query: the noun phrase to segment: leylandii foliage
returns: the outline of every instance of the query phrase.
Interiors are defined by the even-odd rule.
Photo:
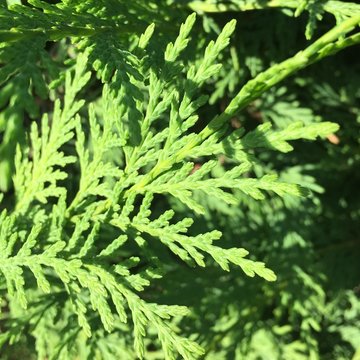
[[[359,41],[360,14],[357,6],[333,1],[317,5],[322,10],[335,14],[338,24],[303,50],[261,72],[244,84],[223,111],[204,122],[202,117],[226,86],[211,95],[205,85],[220,75],[224,56],[236,26],[235,19],[228,22],[213,41],[200,39],[193,49],[189,46],[192,36],[196,42],[195,13],[189,15],[168,43],[167,29],[172,23],[162,21],[161,16],[175,19],[170,3],[106,1],[63,1],[56,5],[34,0],[26,6],[14,1],[0,5],[0,67],[1,101],[10,105],[2,115],[2,189],[8,189],[12,178],[14,197],[6,194],[0,218],[0,291],[3,313],[0,342],[3,349],[35,339],[34,351],[39,359],[133,359],[137,358],[196,359],[211,352],[201,334],[191,328],[192,311],[181,301],[167,301],[166,282],[171,281],[174,272],[207,271],[210,277],[216,266],[239,277],[250,277],[246,281],[276,282],[276,274],[258,256],[252,256],[238,238],[228,247],[219,229],[200,226],[209,213],[206,203],[216,201],[219,208],[236,209],[243,204],[275,198],[290,202],[310,195],[309,188],[287,180],[286,176],[262,166],[257,154],[271,152],[288,153],[293,150],[292,141],[323,138],[336,132],[339,127],[335,123],[323,121],[302,122],[300,118],[281,127],[265,122],[251,129],[230,126],[236,115],[288,76]],[[236,10],[265,7],[261,1],[237,1],[230,5],[194,1],[187,5],[197,12]],[[314,2],[301,2],[297,14],[306,9],[314,16]],[[268,6],[295,7],[293,1],[270,1]],[[57,59],[46,47],[50,44],[58,44]],[[309,37],[315,28],[313,20],[306,33]],[[299,274],[306,280],[306,275],[299,269]]]

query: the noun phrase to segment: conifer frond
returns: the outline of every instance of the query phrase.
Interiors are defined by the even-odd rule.
[[[0,294],[7,315],[1,319],[0,347],[21,341],[22,336],[33,336],[38,357],[53,359],[92,359],[145,358],[155,348],[162,348],[161,358],[174,360],[180,357],[190,360],[219,354],[217,346],[202,347],[194,340],[207,345],[221,334],[220,342],[232,348],[224,356],[248,353],[241,347],[255,334],[273,344],[276,332],[293,335],[294,329],[248,330],[244,324],[251,315],[254,329],[263,319],[254,314],[258,302],[264,314],[274,311],[276,317],[283,319],[291,307],[302,322],[294,327],[314,349],[311,330],[319,331],[322,311],[314,311],[316,303],[326,303],[320,275],[312,276],[293,260],[299,248],[306,264],[315,263],[313,249],[305,235],[308,227],[316,228],[317,210],[304,211],[308,205],[321,202],[310,190],[320,193],[324,189],[314,181],[316,165],[307,165],[293,153],[290,166],[284,164],[295,145],[326,137],[334,144],[339,126],[331,121],[325,121],[296,97],[286,95],[290,85],[273,91],[269,99],[264,99],[264,94],[295,73],[324,58],[360,42],[358,29],[360,18],[358,5],[336,1],[267,1],[198,2],[95,0],[64,0],[54,4],[39,0],[30,0],[25,4],[0,5],[0,131],[4,133],[0,147],[0,171],[0,188],[7,189],[8,179],[13,178],[14,194],[5,194],[0,213]],[[297,16],[306,11],[311,15],[305,35],[310,38],[324,11],[336,15],[337,25],[291,57],[272,62],[270,67],[256,66],[249,72],[255,76],[247,81],[241,68],[252,56],[243,60],[231,42],[238,23],[232,19],[221,29],[207,15],[202,18],[207,34],[203,33],[194,13],[181,20],[174,9],[182,14],[190,7],[198,12],[261,9],[270,7],[291,8]],[[304,286],[301,300],[295,299],[282,289]],[[298,354],[297,344],[284,344],[285,354]],[[205,327],[211,330],[210,340],[192,331]],[[233,335],[234,327],[250,332],[241,340]],[[226,87],[232,87],[233,98],[228,105],[224,96]],[[182,22],[177,33],[170,24],[172,20]],[[221,286],[227,286],[231,301],[219,290]],[[323,87],[311,85],[312,92],[324,92]],[[221,107],[213,104],[219,97],[224,98]],[[343,96],[352,110],[351,96]],[[299,88],[310,80],[296,81]],[[14,176],[11,170],[12,161],[16,164]],[[238,300],[239,289],[245,294]]]
[[[89,225],[88,221],[82,220],[79,226],[76,226],[73,234],[68,243],[59,239],[52,239],[53,243],[40,252],[39,243],[40,233],[46,231],[45,224],[34,225],[28,234],[17,232],[14,217],[7,215],[5,211],[1,214],[0,223],[0,247],[1,251],[0,260],[0,269],[5,280],[9,298],[14,297],[23,308],[27,308],[28,304],[25,288],[30,280],[28,276],[30,272],[36,280],[38,288],[47,294],[55,293],[59,285],[50,284],[50,278],[53,283],[55,275],[61,282],[60,288],[66,289],[73,312],[77,315],[78,323],[86,336],[91,337],[91,327],[89,321],[89,306],[98,314],[106,331],[111,332],[116,320],[110,306],[115,306],[118,319],[123,322],[127,322],[126,304],[131,312],[134,328],[135,350],[140,359],[144,357],[144,339],[148,323],[155,327],[167,357],[175,359],[175,353],[183,354],[184,359],[195,359],[204,352],[195,342],[179,337],[171,327],[166,324],[165,320],[175,316],[185,316],[188,312],[187,308],[176,306],[164,306],[143,301],[140,297],[128,288],[126,284],[136,291],[141,291],[150,283],[138,275],[131,275],[125,263],[119,263],[112,269],[103,265],[100,258],[112,253],[108,250],[101,252],[98,262],[91,259],[88,250],[94,251],[94,238],[99,230],[99,226],[94,225],[86,240],[81,245],[81,234],[88,229]],[[89,299],[84,302],[83,298],[87,292]],[[121,245],[116,238],[113,242]]]
[[[32,150],[32,160],[29,161],[27,153],[21,154],[19,147],[16,158],[16,175],[14,179],[14,184],[18,200],[17,207],[17,211],[21,212],[25,212],[28,208],[31,202],[36,199],[42,203],[46,202],[47,197],[52,196],[59,196],[64,193],[64,189],[57,185],[57,181],[65,179],[67,175],[62,169],[68,164],[75,161],[74,157],[65,155],[60,149],[64,144],[71,140],[74,134],[74,129],[78,120],[76,115],[85,102],[74,99],[77,94],[86,84],[90,77],[90,73],[85,71],[87,64],[87,57],[84,55],[79,57],[73,78],[68,72],[66,79],[66,93],[64,99],[64,103],[62,107],[59,100],[55,101],[51,128],[50,128],[48,115],[44,115],[41,122],[41,136],[37,124],[33,121],[30,135]]]

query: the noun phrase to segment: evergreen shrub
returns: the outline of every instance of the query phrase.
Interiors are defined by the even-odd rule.
[[[360,55],[360,4],[334,0],[129,0],[0,0],[0,359],[118,359],[255,360],[360,359],[360,170]]]

